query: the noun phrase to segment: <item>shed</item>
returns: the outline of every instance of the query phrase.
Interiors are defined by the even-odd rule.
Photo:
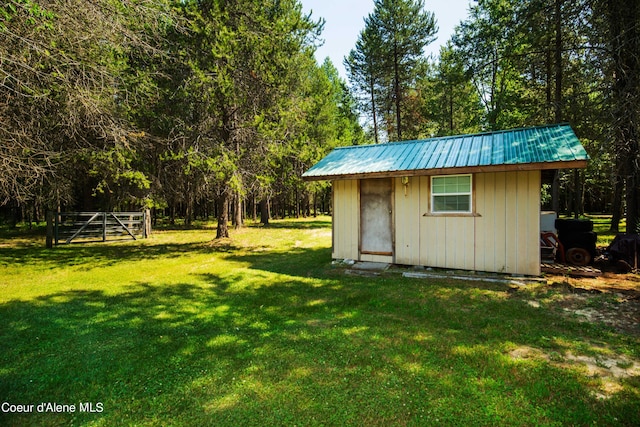
[[[529,275],[540,275],[540,227],[541,171],[565,168],[585,168],[589,157],[569,124],[559,124],[502,131],[379,144],[336,148],[302,175],[305,180],[331,180],[333,190],[332,253],[333,259],[347,259],[444,268]]]

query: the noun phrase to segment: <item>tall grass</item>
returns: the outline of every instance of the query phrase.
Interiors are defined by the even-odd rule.
[[[434,425],[640,425],[640,382],[637,377],[624,378],[613,391],[579,364],[569,363],[568,355],[624,356],[633,362],[640,358],[639,337],[625,336],[598,324],[585,324],[564,316],[550,297],[538,308],[527,303],[531,295],[493,284],[407,279],[391,272],[375,278],[344,275],[344,270],[331,264],[329,218],[274,222],[272,228],[250,227],[233,233],[232,239],[213,243],[214,230],[207,228],[155,232],[151,239],[127,243],[78,245],[44,249],[39,236],[12,236],[0,243],[0,401],[18,404],[59,403],[68,412],[0,413],[1,425]],[[102,412],[80,412],[91,403]]]

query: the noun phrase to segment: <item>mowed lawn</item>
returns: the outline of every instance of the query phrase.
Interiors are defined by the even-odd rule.
[[[527,290],[512,291],[506,284],[404,278],[392,271],[375,278],[347,275],[342,267],[331,265],[331,219],[325,217],[275,222],[268,228],[253,226],[232,233],[232,240],[213,242],[214,228],[157,231],[144,241],[64,246],[45,250],[43,238],[14,233],[0,242],[0,349],[0,425],[266,426],[271,425],[383,426],[396,425],[640,425],[640,377],[604,378],[580,363],[581,357],[597,360],[617,359],[621,369],[640,363],[640,339],[596,323],[585,323],[564,314],[550,291],[534,305]],[[19,405],[34,405],[31,413],[15,413]]]

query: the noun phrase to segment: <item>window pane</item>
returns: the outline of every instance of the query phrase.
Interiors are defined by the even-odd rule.
[[[434,194],[437,194],[444,193],[445,188],[443,179],[441,178],[433,178],[432,183],[432,190]]]
[[[432,177],[432,212],[460,212],[467,213],[471,212],[472,179],[471,175],[462,175],[458,176],[442,176]]]
[[[443,180],[446,191],[451,192],[451,190],[454,190],[457,182],[457,177],[444,177]]]
[[[456,210],[460,211],[469,212],[470,210],[470,196],[456,196],[458,197],[457,204],[458,209]]]
[[[453,193],[471,193],[471,176],[465,175],[467,176],[458,176],[436,177],[432,178],[432,190],[434,194]]]
[[[458,187],[458,188],[457,192],[471,192],[471,176],[459,176],[457,181]]]
[[[434,196],[434,205],[433,210],[436,212],[470,212],[470,195],[452,195],[450,196]]]
[[[440,196],[434,196],[433,201],[433,211],[435,212],[444,211],[445,209],[444,201],[444,197]]]

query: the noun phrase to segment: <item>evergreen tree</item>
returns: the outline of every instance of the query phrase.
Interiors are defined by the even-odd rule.
[[[482,106],[477,92],[465,70],[464,64],[449,41],[446,46],[441,48],[438,61],[419,81],[419,86],[423,103],[422,112],[423,117],[427,119],[429,124],[425,133],[430,136],[440,136],[473,133],[481,130],[482,120]]]
[[[609,58],[610,72],[613,77],[610,89],[610,111],[608,116],[611,121],[611,131],[613,135],[615,163],[614,176],[616,184],[616,192],[618,197],[614,200],[612,229],[617,230],[620,216],[623,189],[626,206],[627,232],[635,233],[640,232],[640,25],[640,6],[636,1],[610,0],[608,1],[594,1],[596,16],[600,18],[594,20],[598,32],[601,36]]]
[[[416,70],[424,54],[424,47],[434,40],[437,29],[434,14],[424,10],[424,2],[420,0],[376,0],[374,12],[365,19],[365,28],[361,33],[355,48],[345,60],[352,82],[357,89],[367,94],[370,101],[370,110],[374,117],[374,132],[377,138],[378,125],[377,112],[381,111],[384,118],[388,138],[401,140],[403,136],[403,128],[402,119],[410,90],[415,88]]]
[[[423,55],[425,46],[433,41],[437,32],[436,21],[433,13],[424,11],[424,2],[420,0],[376,0],[374,12],[366,19],[366,24],[378,28],[381,35],[381,61],[380,66],[384,73],[384,83],[387,87],[385,97],[391,105],[386,111],[395,113],[395,120],[388,119],[388,132],[393,139],[402,140],[403,136],[402,114],[406,96],[415,82],[415,69]]]
[[[192,60],[193,68],[192,74],[198,90],[189,91],[201,108],[196,118],[197,138],[209,147],[210,157],[217,160],[213,167],[218,203],[218,219],[217,238],[228,237],[228,209],[233,202],[234,224],[242,226],[242,199],[248,186],[247,180],[251,173],[255,151],[262,151],[257,123],[262,120],[269,120],[276,116],[265,114],[295,90],[295,68],[290,65],[298,55],[305,52],[310,40],[319,29],[319,25],[302,16],[300,4],[293,0],[268,1],[246,0],[232,2],[211,0],[184,3],[193,27],[194,40]]]
[[[379,143],[379,122],[378,115],[380,108],[377,101],[380,97],[379,93],[383,74],[381,65],[382,61],[381,40],[381,35],[378,28],[374,26],[368,25],[360,33],[355,47],[344,60],[344,64],[348,74],[349,81],[354,92],[359,95],[359,103],[363,110],[371,116],[373,128],[373,134],[375,143]]]
[[[8,203],[45,205],[52,209],[75,203],[82,198],[91,198],[91,193],[103,193],[103,208],[143,197],[150,185],[149,179],[135,167],[137,152],[144,144],[143,134],[127,119],[133,101],[145,89],[143,85],[134,90],[126,83],[134,73],[142,79],[149,77],[146,69],[131,70],[129,60],[134,51],[150,57],[164,54],[156,46],[160,45],[166,28],[177,24],[167,1],[161,0],[116,3],[110,0],[83,1],[7,0],[0,8],[0,96],[4,100],[0,109],[0,156],[3,160],[0,172],[0,204]]]

